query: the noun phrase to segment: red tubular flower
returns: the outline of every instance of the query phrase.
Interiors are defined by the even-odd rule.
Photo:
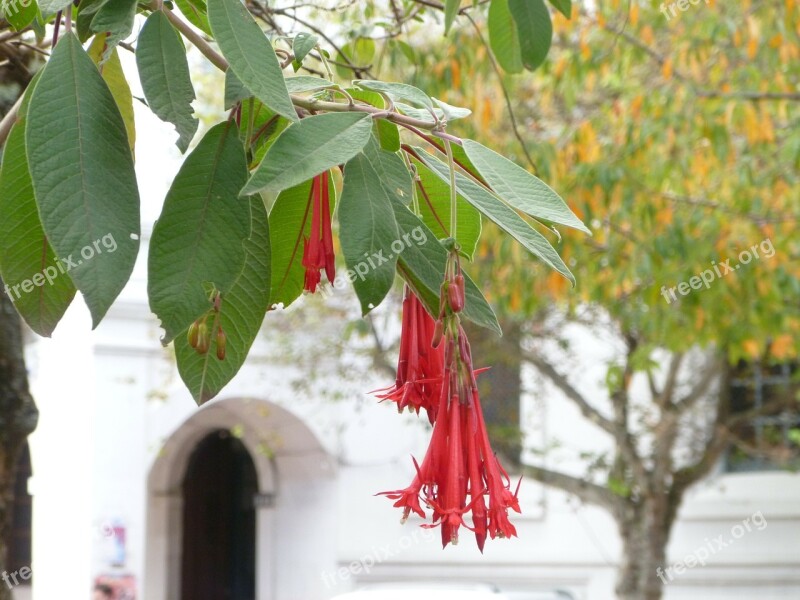
[[[436,324],[417,297],[407,286],[404,293],[400,349],[395,385],[379,391],[378,398],[395,402],[400,413],[408,407],[418,414],[421,408],[425,410],[431,423],[435,422],[440,393],[443,370],[443,347],[433,348],[431,344]]]
[[[333,282],[335,277],[335,259],[331,226],[329,192],[329,183],[328,172],[313,177],[309,201],[311,205],[312,216],[310,237],[305,239],[302,263],[306,270],[305,275],[304,289],[309,292],[314,293],[321,279],[320,272],[324,268],[328,282]]]
[[[469,342],[459,320],[460,302],[452,303],[450,294],[443,285],[442,306],[439,322],[443,323],[444,372],[440,382],[439,399],[431,441],[421,466],[417,466],[417,474],[408,489],[382,493],[395,501],[394,506],[404,508],[403,521],[413,512],[425,518],[420,499],[432,510],[432,522],[422,527],[441,527],[443,546],[457,543],[459,528],[464,526],[475,534],[477,544],[482,553],[488,533],[491,538],[516,536],[516,530],[507,517],[509,509],[519,512],[518,490],[511,492],[509,478],[492,450],[484,421]],[[404,350],[403,342],[419,342],[410,336],[401,340],[401,363],[398,369],[398,384],[392,394],[399,394],[401,376],[407,376],[408,361],[403,362]],[[451,257],[450,267],[460,276],[457,260]],[[467,513],[471,513],[471,527],[464,521]],[[404,304],[404,333],[406,329],[406,312]]]

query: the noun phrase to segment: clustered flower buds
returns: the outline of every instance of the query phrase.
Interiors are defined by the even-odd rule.
[[[209,352],[211,345],[212,328],[216,325],[215,341],[217,358],[221,361],[225,360],[226,354],[227,337],[222,326],[219,322],[219,316],[221,305],[221,294],[215,293],[213,299],[213,308],[206,312],[203,316],[199,318],[191,324],[187,332],[187,337],[189,345],[196,350],[198,354],[205,355]],[[209,326],[209,319],[213,320],[210,328]]]
[[[421,505],[420,500],[432,511],[432,522],[422,527],[441,526],[442,544],[457,543],[459,528],[464,526],[475,534],[478,547],[482,551],[488,534],[491,538],[516,536],[516,530],[507,517],[509,508],[519,513],[518,490],[511,492],[509,477],[491,448],[481,407],[469,341],[460,323],[460,315],[465,303],[464,278],[461,272],[457,250],[452,250],[441,290],[439,317],[433,325],[417,315],[422,303],[407,289],[403,309],[403,328],[397,384],[391,392],[380,397],[388,399],[414,407],[425,406],[434,428],[430,443],[421,465],[415,461],[416,476],[406,489],[381,493],[394,501],[395,506],[403,509],[403,522],[413,512],[425,519],[426,514]],[[439,363],[429,360],[424,363],[426,371],[410,372],[408,366],[411,359],[421,356],[440,356],[444,359]],[[421,392],[438,393],[436,408],[426,406],[423,402],[433,402]],[[433,374],[432,367],[441,364],[441,371]],[[471,526],[465,522],[465,517],[471,513]],[[409,341],[414,341],[413,352],[408,349]]]
[[[313,177],[309,201],[311,205],[311,224],[310,237],[304,240],[304,248],[302,264],[305,268],[305,274],[304,289],[313,294],[321,280],[320,270],[324,269],[329,282],[333,282],[335,278],[335,260],[331,222],[328,171]]]

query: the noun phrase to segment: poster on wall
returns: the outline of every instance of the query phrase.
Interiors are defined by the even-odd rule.
[[[135,576],[131,574],[104,574],[95,578],[95,585],[102,584],[109,586],[114,591],[113,600],[136,600],[136,585]]]

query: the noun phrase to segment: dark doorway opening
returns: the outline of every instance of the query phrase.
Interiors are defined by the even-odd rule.
[[[245,446],[227,431],[221,430],[206,436],[197,446],[190,458],[183,485],[183,502],[182,579],[181,600],[255,600],[256,538],[256,521],[254,498],[258,491],[257,474],[252,460]]]

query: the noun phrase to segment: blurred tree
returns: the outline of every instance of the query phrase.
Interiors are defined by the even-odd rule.
[[[497,67],[483,37],[483,23],[457,31],[458,42],[446,50],[432,47],[411,71],[416,84],[440,91],[445,101],[469,106],[479,117],[460,130],[531,161],[539,175],[560,192],[595,232],[589,239],[564,231],[560,251],[578,278],[577,289],[529,263],[488,224],[479,246],[478,277],[503,315],[527,322],[518,354],[609,438],[610,450],[590,455],[584,477],[530,465],[524,473],[609,511],[617,523],[624,544],[616,593],[623,600],[658,600],[663,590],[656,569],[667,565],[666,546],[686,489],[710,474],[731,447],[789,464],[797,460],[797,383],[788,374],[763,403],[732,401],[730,372],[748,365],[782,364],[786,374],[797,357],[800,328],[800,101],[800,10],[794,1],[700,4],[667,19],[655,2],[607,2],[595,7],[575,6],[572,20],[554,15],[554,51],[537,74],[510,78]],[[606,364],[606,392],[585,395],[581,367],[560,358],[559,346],[541,342],[554,339],[579,354],[567,332],[577,324],[604,337],[609,347],[619,349]],[[766,417],[772,426],[757,440],[752,431]],[[502,97],[509,97],[514,119],[510,122]],[[644,379],[644,395],[632,384]],[[527,148],[513,134],[516,126]]]

